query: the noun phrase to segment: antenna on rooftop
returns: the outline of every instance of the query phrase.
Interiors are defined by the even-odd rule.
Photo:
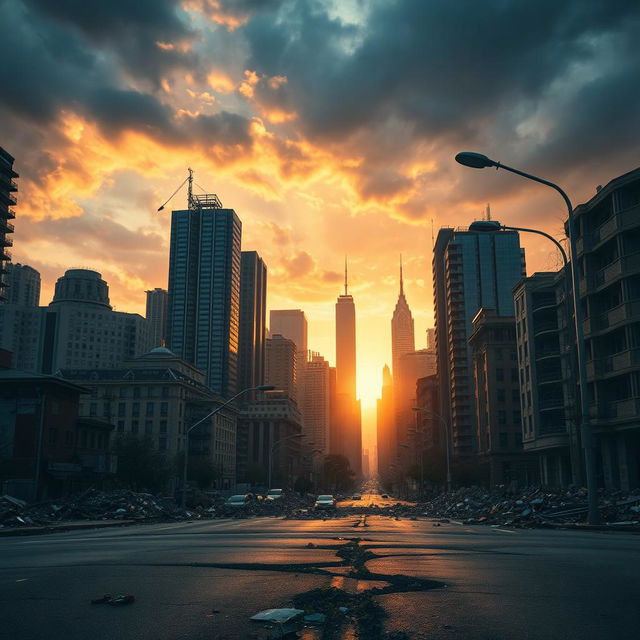
[[[193,176],[194,172],[189,166],[188,171],[188,175],[179,186],[166,201],[157,210],[158,212],[162,211],[165,207],[183,187],[186,183],[188,184],[187,197],[188,209],[192,211],[205,208],[222,208],[222,204],[217,195],[215,194],[204,194],[201,196],[194,196],[193,191]]]
[[[491,216],[490,205],[491,204],[487,203],[486,210],[486,219],[487,221],[491,221]]]

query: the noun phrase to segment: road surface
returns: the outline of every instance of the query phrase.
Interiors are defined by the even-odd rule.
[[[423,639],[636,639],[640,629],[640,536],[626,533],[504,529],[382,517],[351,516],[341,519],[299,521],[267,518],[139,525],[123,528],[0,539],[0,595],[3,637],[15,640],[105,640],[133,638],[147,640],[224,640],[266,637],[266,632],[248,618],[262,609],[290,606],[293,597],[316,588],[332,586],[381,606],[387,615],[383,629],[369,632],[366,640],[376,640],[391,632],[406,632],[408,638]],[[126,606],[90,605],[89,600],[106,594],[131,593],[136,603]],[[321,632],[307,631],[303,638],[321,638]],[[387,592],[368,596],[372,586]]]

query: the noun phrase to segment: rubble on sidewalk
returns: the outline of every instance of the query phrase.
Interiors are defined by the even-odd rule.
[[[84,520],[186,520],[214,517],[215,513],[211,505],[185,509],[178,506],[172,498],[160,497],[147,493],[138,493],[128,490],[101,491],[94,489],[90,489],[80,494],[62,499],[29,504],[10,496],[0,496],[0,527],[13,527],[44,526],[65,521]]]

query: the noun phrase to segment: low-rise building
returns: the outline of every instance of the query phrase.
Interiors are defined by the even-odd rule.
[[[515,320],[513,316],[498,316],[493,309],[481,308],[472,321],[473,331],[469,339],[471,349],[475,388],[477,434],[479,459],[485,470],[485,476],[491,486],[515,484],[527,487],[533,480],[535,461],[523,451],[521,406]]]
[[[115,426],[115,436],[134,435],[149,442],[154,449],[163,454],[171,463],[184,451],[188,429],[205,415],[223,403],[223,399],[209,390],[204,383],[204,373],[179,358],[165,347],[156,347],[146,354],[123,363],[119,369],[64,369],[59,372],[61,376],[89,388],[91,393],[83,395],[80,404],[80,417],[91,419],[104,419]],[[229,488],[235,484],[236,426],[236,410],[228,406],[189,433],[190,466],[192,460],[204,459],[219,469],[219,477],[215,483],[218,488]]]

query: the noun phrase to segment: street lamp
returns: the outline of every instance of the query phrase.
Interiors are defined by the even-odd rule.
[[[446,478],[446,483],[447,491],[450,492],[452,487],[451,467],[448,424],[442,415],[431,409],[426,407],[412,407],[413,411],[430,413],[441,422],[445,443]]]
[[[583,317],[581,305],[578,299],[579,285],[579,277],[577,263],[576,237],[572,203],[562,188],[556,184],[536,176],[502,164],[489,158],[482,154],[471,152],[460,152],[455,157],[456,161],[465,166],[473,168],[495,167],[496,169],[502,169],[547,186],[557,191],[563,199],[567,208],[568,216],[568,235],[571,258],[570,262],[574,319],[575,329],[577,363],[578,369],[581,418],[580,430],[583,450],[588,499],[588,524],[598,524],[600,520],[596,481],[595,464],[592,440],[592,434],[589,421],[589,405],[587,389],[586,360],[583,327]]]
[[[272,470],[272,462],[273,454],[277,446],[284,441],[296,438],[301,438],[305,435],[299,433],[286,436],[274,442],[269,451],[268,470],[268,490],[272,489],[271,488]]]
[[[253,391],[271,391],[276,389],[273,385],[260,385],[260,386],[248,388],[242,390],[193,424],[187,430],[185,434],[186,438],[185,443],[185,458],[183,468],[182,495],[181,505],[184,510],[186,504],[186,495],[187,473],[189,454],[189,434],[193,429],[201,424],[206,420],[210,418],[232,403],[235,399],[244,394]]]

